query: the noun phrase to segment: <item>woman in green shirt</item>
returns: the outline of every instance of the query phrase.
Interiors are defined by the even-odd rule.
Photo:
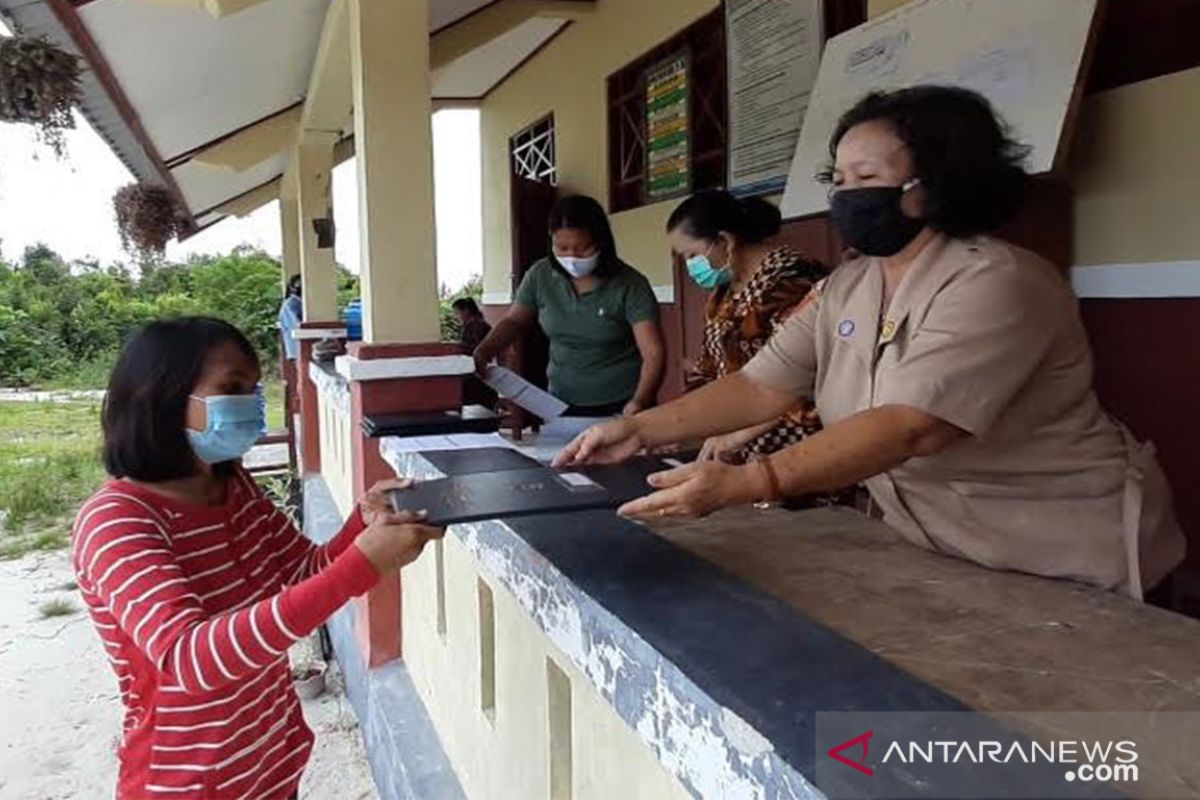
[[[619,259],[609,222],[600,204],[588,196],[571,196],[558,201],[549,218],[552,254],[533,265],[523,277],[510,310],[473,352],[479,371],[536,324],[540,324],[550,342],[549,390],[570,406],[565,414],[577,416],[608,416],[621,413],[634,414],[655,404],[664,373],[665,349],[659,321],[657,301],[645,276]]]

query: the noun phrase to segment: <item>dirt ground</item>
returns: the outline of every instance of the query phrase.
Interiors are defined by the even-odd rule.
[[[73,579],[66,552],[36,554],[0,563],[0,797],[24,800],[96,799],[112,797],[117,769],[115,749],[120,729],[121,708],[115,680],[77,591],[67,587]],[[354,714],[334,675],[332,691],[304,705],[305,716],[318,737],[315,750],[301,787],[300,797],[315,800],[367,800],[376,796]],[[42,618],[41,605],[54,600],[69,600],[76,610],[68,616]]]

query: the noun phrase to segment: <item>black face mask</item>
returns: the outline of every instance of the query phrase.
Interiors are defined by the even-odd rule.
[[[925,226],[924,221],[906,216],[901,209],[901,198],[906,191],[916,185],[916,180],[899,187],[868,187],[835,191],[831,199],[831,218],[846,243],[864,255],[884,257],[896,254],[911,242]]]

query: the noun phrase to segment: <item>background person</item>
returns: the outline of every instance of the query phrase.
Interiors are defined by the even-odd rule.
[[[303,315],[302,290],[301,276],[297,274],[288,280],[283,301],[278,314],[278,322],[282,344],[281,371],[284,383],[284,397],[285,419],[289,433],[289,462],[295,464],[295,459],[293,414],[299,414],[299,371],[298,364],[300,352],[299,342],[295,337],[296,331],[302,327]]]
[[[737,199],[726,191],[710,190],[695,194],[674,210],[666,226],[673,251],[685,258],[689,276],[701,287],[711,292],[705,311],[705,325],[701,355],[686,376],[687,389],[694,389],[739,370],[755,355],[828,270],[820,263],[802,256],[790,247],[772,241],[781,228],[781,214],[775,206],[760,198]],[[808,401],[802,401],[778,419],[719,436],[710,437],[703,444],[701,459],[719,458],[734,463],[744,462],[749,454],[769,454],[779,450],[820,429],[820,422]]]
[[[475,300],[470,297],[461,297],[453,301],[452,307],[459,323],[460,335],[460,343],[465,353],[472,354],[492,330]],[[464,405],[481,405],[488,408],[495,408],[497,401],[496,393],[476,376],[472,375],[467,378],[464,388]]]
[[[540,324],[550,342],[549,391],[570,405],[567,414],[577,416],[606,416],[623,413],[632,414],[654,405],[663,379],[665,356],[657,300],[649,283],[642,273],[620,260],[608,220],[600,204],[588,196],[570,196],[557,202],[548,223],[552,254],[533,265],[523,277],[510,310],[473,353],[479,372],[535,324]]]
[[[460,342],[467,353],[472,353],[491,331],[491,327],[484,317],[483,313],[474,299],[470,297],[461,297],[453,301],[452,306],[458,320],[460,328]]]

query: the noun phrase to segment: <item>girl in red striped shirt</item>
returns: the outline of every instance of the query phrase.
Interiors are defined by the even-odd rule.
[[[411,562],[440,531],[420,524],[418,516],[393,514],[385,503],[384,491],[404,483],[382,482],[365,496],[337,538],[320,547],[303,538],[241,467],[240,459],[264,429],[259,363],[250,342],[235,328],[215,319],[189,318],[149,324],[128,341],[113,372],[103,410],[104,462],[113,478],[81,507],[73,530],[72,555],[79,586],[116,674],[126,711],[117,792],[118,798],[293,798],[314,742],[293,689],[286,652],[290,645],[309,634],[352,597],[365,593],[384,573]]]

